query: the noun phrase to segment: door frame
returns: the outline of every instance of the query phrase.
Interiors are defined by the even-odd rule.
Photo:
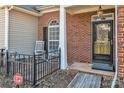
[[[115,43],[114,40],[115,30],[114,25],[115,21],[114,23],[115,14],[113,13],[107,13],[102,15],[111,15],[113,17],[107,18],[104,20],[103,21],[109,20],[113,20],[113,48],[114,48]],[[91,27],[90,25],[91,29],[91,46],[93,46],[93,39],[92,41],[93,35],[93,22],[98,20],[93,20],[93,17],[98,15],[92,15],[91,18]],[[93,55],[92,50],[93,52],[93,47],[91,47],[91,55],[90,53],[91,57],[91,62],[89,63],[93,64]],[[112,58],[113,56],[112,60],[115,60],[113,59],[114,57],[114,49],[113,49],[113,53]],[[99,19],[99,21],[100,21],[100,20]],[[113,61],[113,63],[114,63],[114,62]]]

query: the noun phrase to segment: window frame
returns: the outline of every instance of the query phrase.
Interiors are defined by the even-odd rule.
[[[50,29],[53,28],[60,28],[58,21],[54,20],[53,20],[49,23],[48,30],[48,52],[52,51],[50,49],[50,42],[56,42],[57,41],[59,44],[60,38],[58,40],[51,40],[50,37]],[[50,26],[51,22],[55,21],[58,23],[55,25],[51,25]],[[60,32],[59,31],[61,30],[57,31],[57,33],[58,31],[60,35]],[[59,45],[58,46],[59,48]]]

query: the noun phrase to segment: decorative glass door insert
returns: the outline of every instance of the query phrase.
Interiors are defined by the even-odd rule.
[[[110,55],[110,42],[109,35],[108,35],[110,31],[110,23],[102,23],[97,25],[96,26],[96,39],[94,47],[95,48],[94,51],[95,49],[95,54],[99,54]]]

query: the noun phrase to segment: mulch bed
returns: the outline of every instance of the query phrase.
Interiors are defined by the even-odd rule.
[[[111,88],[111,84],[112,84],[113,77],[105,76],[103,76],[102,83],[101,84],[101,88]],[[115,88],[119,88],[120,86],[119,87],[119,82],[117,80],[116,83]]]
[[[0,74],[0,88],[15,88],[16,86],[16,85],[13,80],[12,78],[8,77],[6,77]],[[28,88],[32,87],[31,83],[27,82],[23,83],[25,84],[18,86],[21,88]]]
[[[77,73],[77,71],[73,70],[59,70],[57,71],[41,80],[40,83],[39,82],[37,86],[34,87],[39,88],[66,88],[67,86],[71,81]],[[0,88],[15,88],[16,86],[12,78],[10,78],[3,76],[0,74]],[[35,86],[32,86],[29,82],[25,82],[24,84],[19,87],[22,88],[30,88]]]

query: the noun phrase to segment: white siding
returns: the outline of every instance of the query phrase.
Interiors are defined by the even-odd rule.
[[[38,18],[34,16],[20,12],[13,10],[10,13],[10,24],[9,29],[10,27],[9,36],[9,50],[11,51],[15,51],[19,53],[30,54],[32,54],[34,51],[35,43],[37,35],[38,22]]]
[[[0,48],[4,48],[5,46],[4,47],[5,43],[5,13],[4,9],[0,9]]]

